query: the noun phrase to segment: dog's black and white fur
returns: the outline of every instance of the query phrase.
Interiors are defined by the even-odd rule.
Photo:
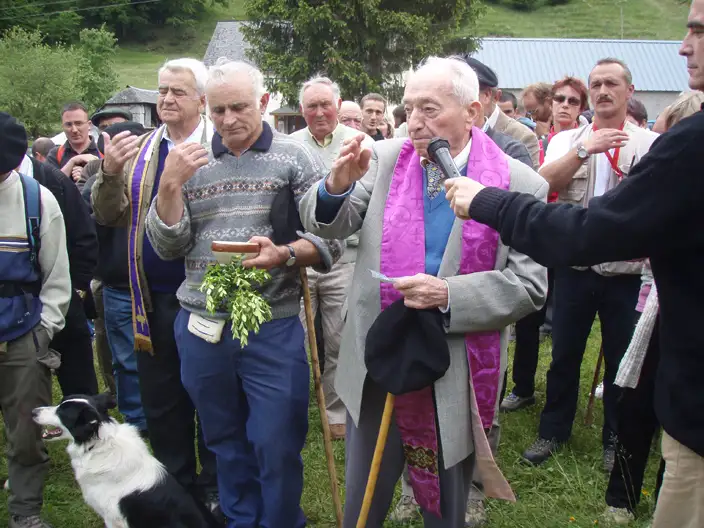
[[[120,424],[109,416],[107,410],[116,407],[113,397],[105,394],[96,396],[71,396],[55,407],[42,407],[34,409],[33,418],[39,425],[59,427],[62,431],[60,438],[70,439],[67,450],[85,501],[102,517],[108,528],[206,528],[222,526],[205,506],[201,506],[165,469],[152,455],[134,427],[127,424]]]

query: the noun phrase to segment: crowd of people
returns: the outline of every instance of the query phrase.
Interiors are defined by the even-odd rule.
[[[136,428],[171,475],[229,527],[302,528],[303,450],[308,429],[309,377],[300,267],[307,269],[313,309],[320,318],[324,397],[331,438],[346,442],[344,528],[357,526],[388,392],[395,394],[394,413],[366,526],[423,518],[426,527],[451,528],[486,526],[485,498],[517,499],[494,459],[500,444],[501,415],[536,405],[535,382],[541,337],[552,335],[552,356],[536,440],[522,454],[525,462],[539,467],[569,441],[578,405],[581,364],[596,315],[600,316],[603,363],[603,469],[609,476],[601,522],[627,526],[635,517],[652,444],[664,428],[653,527],[704,527],[704,428],[701,391],[702,343],[697,331],[700,170],[704,161],[704,0],[693,0],[681,54],[686,57],[691,89],[660,113],[650,131],[646,107],[634,97],[633,75],[625,61],[608,57],[598,60],[585,80],[571,76],[526,87],[519,97],[505,90],[492,67],[469,55],[426,59],[407,79],[402,103],[392,109],[384,96],[371,92],[356,102],[343,100],[335,80],[317,75],[301,85],[298,103],[307,127],[285,136],[263,119],[269,100],[262,73],[252,65],[222,59],[209,69],[193,58],[167,61],[157,74],[159,127],[148,131],[125,110],[107,109],[91,115],[81,103],[66,103],[60,115],[66,142],[37,137],[30,148],[23,124],[0,112],[0,401],[8,444],[8,498],[11,528],[47,528],[41,513],[49,460],[44,441],[62,435],[61,429],[39,430],[30,411],[52,403],[52,371],[64,396],[98,394],[94,350],[104,386],[116,396],[122,419]],[[260,251],[242,264],[270,271],[271,279],[260,288],[273,316],[244,346],[231,334],[226,310],[209,313],[201,286],[215,240],[257,243]],[[429,144],[436,136],[445,139],[459,178],[450,178]],[[515,339],[511,388],[508,381],[509,340]],[[401,500],[391,504],[400,479]]]

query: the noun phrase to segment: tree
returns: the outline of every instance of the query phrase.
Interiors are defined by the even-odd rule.
[[[76,99],[76,73],[75,56],[70,50],[61,47],[53,48],[43,42],[41,34],[37,31],[30,32],[20,28],[13,28],[6,33],[0,44],[0,108],[21,120],[25,125],[30,135],[35,137],[56,129],[60,119],[60,109],[65,102]]]
[[[80,98],[90,111],[97,109],[114,93],[118,86],[116,74],[114,70],[114,60],[117,38],[103,26],[99,29],[85,29],[80,32],[80,43],[75,49],[79,57],[77,72],[77,87],[82,95]]]
[[[102,105],[117,87],[116,76],[112,68],[115,45],[114,35],[104,29],[83,30],[80,35],[80,44],[74,47],[51,46],[44,42],[41,33],[20,28],[13,28],[6,32],[0,42],[0,109],[13,115],[24,123],[30,135],[35,137],[53,132],[59,128],[61,107],[68,101],[83,100],[91,111]]]
[[[403,73],[429,55],[443,53],[455,43],[462,43],[465,52],[475,45],[473,39],[455,40],[459,29],[476,18],[478,6],[466,0],[246,0],[246,12],[252,21],[243,26],[243,33],[251,46],[250,57],[268,75],[267,82],[269,90],[281,93],[288,104],[296,104],[299,87],[306,79],[319,72],[326,74],[339,83],[345,98],[357,98],[371,91],[381,92],[392,99],[399,99],[403,83]]]

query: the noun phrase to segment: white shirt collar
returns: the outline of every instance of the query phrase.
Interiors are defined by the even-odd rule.
[[[460,171],[468,164],[468,158],[470,153],[472,140],[471,142],[471,138],[470,138],[467,144],[464,148],[453,160],[455,164]]]
[[[488,127],[494,128],[498,119],[499,115],[501,111],[497,104],[495,106],[494,110],[491,115],[492,116],[489,116],[485,124],[485,128],[484,130],[485,132]]]
[[[0,192],[4,191],[14,185],[15,181],[19,178],[19,176],[17,172],[13,170],[10,174],[4,181],[0,182]]]
[[[184,143],[196,143],[200,144],[202,139],[205,125],[205,122],[202,116],[201,117],[199,123],[195,130],[184,141]],[[172,139],[169,136],[168,131],[168,127],[166,127],[163,134],[163,138],[167,141],[169,151],[176,146]]]

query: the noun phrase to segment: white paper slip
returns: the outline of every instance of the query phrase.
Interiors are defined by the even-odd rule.
[[[369,270],[373,278],[380,280],[380,282],[388,283],[392,283],[400,279],[406,277],[398,277],[392,278],[385,276],[385,275],[371,269]]]
[[[210,343],[218,343],[221,339],[224,327],[225,327],[226,321],[206,318],[191,312],[187,327],[192,334]]]

